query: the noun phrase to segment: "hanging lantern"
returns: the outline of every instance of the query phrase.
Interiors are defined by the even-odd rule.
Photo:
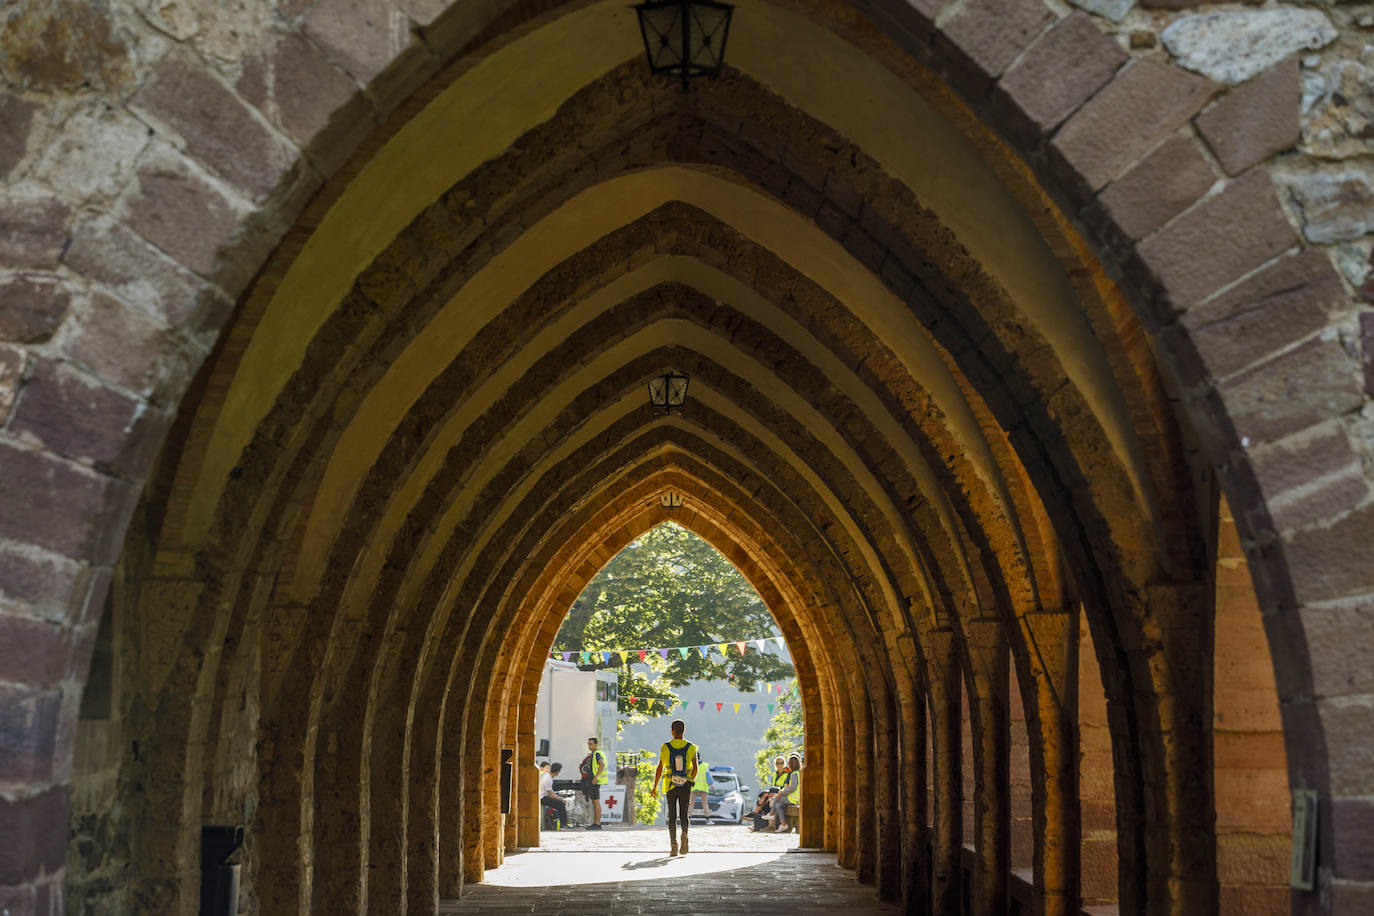
[[[732,5],[711,0],[650,0],[635,6],[647,55],[653,74],[680,75],[684,92],[692,76],[716,76],[721,69],[733,10]]]
[[[689,380],[688,376],[673,372],[651,379],[648,386],[652,410],[656,411],[661,410],[667,415],[675,408],[681,411],[685,401]]]

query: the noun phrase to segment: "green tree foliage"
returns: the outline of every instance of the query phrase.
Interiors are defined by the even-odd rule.
[[[786,757],[792,754],[802,755],[804,746],[803,718],[797,680],[793,678],[788,688],[776,705],[768,728],[765,732],[763,745],[756,755],[756,766],[760,786],[768,785],[774,773],[773,759],[778,756]]]
[[[650,794],[653,787],[653,779],[658,761],[658,753],[645,749],[640,749],[637,763],[634,800],[637,824],[654,824],[661,809],[662,795],[655,797]]]
[[[664,523],[627,546],[594,577],[575,602],[554,641],[554,651],[574,651],[707,645],[777,633],[776,625],[760,598],[737,568],[702,538],[673,523]],[[728,680],[741,691],[753,691],[758,683],[785,679],[795,673],[791,663],[771,653],[758,653],[752,643],[744,656],[737,655],[733,644],[726,659],[714,652],[709,660],[692,650],[685,659],[673,651],[666,661],[656,654],[647,654],[645,661],[659,676],[651,681],[643,670],[631,670],[638,657],[595,667],[619,667],[619,711],[623,721],[639,721],[665,714],[678,700],[672,689],[697,679]]]

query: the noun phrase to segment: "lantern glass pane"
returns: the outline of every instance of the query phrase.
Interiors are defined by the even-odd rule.
[[[680,67],[683,61],[681,16],[683,8],[677,3],[660,5],[643,5],[637,8],[643,39],[652,70],[656,73]]]
[[[662,376],[650,380],[648,387],[650,396],[651,405],[655,407],[662,407],[667,406],[667,377]]]
[[[680,376],[668,377],[668,406],[680,407],[684,404],[688,383],[688,378]]]
[[[695,3],[690,5],[689,22],[689,47],[691,52],[690,65],[694,71],[717,72],[722,64],[723,54],[732,8],[727,6],[718,6]]]

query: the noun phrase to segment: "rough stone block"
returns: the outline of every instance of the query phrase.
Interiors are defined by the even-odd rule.
[[[83,558],[95,548],[110,492],[107,480],[50,455],[30,449],[23,449],[0,439],[0,475],[7,483],[6,499],[0,502],[0,537],[31,544],[74,558]],[[0,590],[8,590],[6,583],[0,583]]]
[[[139,170],[135,182],[120,201],[120,216],[129,227],[191,270],[205,277],[215,277],[222,253],[230,248],[239,225],[247,216],[241,205],[221,193],[178,156],[165,147]]]
[[[1366,394],[1374,394],[1374,312],[1362,312],[1359,317],[1359,324],[1361,336],[1361,350],[1365,390]]]
[[[140,402],[51,360],[43,359],[36,364],[25,386],[9,427],[11,433],[21,437],[31,437],[56,454],[86,463],[108,465],[119,458],[127,444],[128,430],[143,407]]]
[[[1144,241],[1137,248],[1140,257],[1156,279],[1174,310],[1184,310],[1234,279],[1282,252],[1297,240],[1280,207],[1272,182],[1264,172],[1253,172],[1229,185],[1222,193],[1196,206]]]
[[[62,680],[66,672],[67,641],[65,631],[52,622],[0,613],[0,680],[37,686],[50,686]]]
[[[0,93],[0,179],[6,178],[23,158],[26,152],[34,108],[32,104],[17,96],[7,93]]]
[[[0,836],[6,836],[7,855],[0,857],[0,886],[20,885],[44,872],[51,874],[62,868],[65,859],[68,819],[65,789],[54,788],[34,796],[14,798],[0,796]]]
[[[41,274],[21,274],[0,278],[0,340],[28,343],[39,343],[48,339],[62,321],[70,301],[69,293],[53,276]]]
[[[1363,401],[1362,380],[1354,364],[1336,339],[1314,338],[1287,352],[1261,363],[1223,383],[1220,388],[1238,435],[1254,444],[1272,441],[1359,408]]]
[[[1374,653],[1374,602],[1367,598],[1353,599],[1349,605],[1301,609],[1299,613],[1304,643],[1309,656],[1319,662],[1312,669],[1312,693],[1319,698],[1374,693],[1374,668],[1367,661]]]
[[[1374,229],[1374,186],[1363,171],[1348,169],[1343,171],[1301,173],[1286,178],[1285,182],[1301,211],[1304,234],[1309,241],[1323,243],[1355,240]]]
[[[1281,545],[1282,556],[1291,575],[1297,601],[1304,604],[1355,595],[1374,590],[1374,516],[1374,509],[1366,505],[1323,527],[1312,527],[1287,535]]]
[[[409,22],[396,6],[384,0],[324,0],[315,5],[305,17],[303,26],[306,33],[323,47],[330,58],[362,84],[367,85],[413,43],[413,37]]]
[[[160,63],[134,98],[133,103],[155,120],[165,124],[182,139],[189,154],[212,171],[241,189],[254,201],[262,200],[285,180],[297,158],[296,151],[272,133],[255,113],[214,76],[174,54]]]
[[[51,187],[62,188],[78,200],[111,199],[116,196],[132,174],[138,159],[148,144],[154,131],[122,107],[110,105],[105,99],[89,99],[68,116],[61,129],[50,141],[35,168],[35,174]]]
[[[998,77],[1055,17],[1043,3],[1027,3],[1020,0],[970,0],[942,25],[943,34],[957,47],[988,77]]]
[[[0,264],[14,268],[44,269],[56,267],[68,236],[67,223],[70,211],[67,205],[55,199],[12,197],[0,197]]]
[[[1179,134],[1172,137],[1102,191],[1098,198],[1105,211],[1129,240],[1143,239],[1201,198],[1217,180],[1212,168],[1190,137]]]
[[[331,150],[348,136],[373,127],[367,108],[356,83],[324,57],[315,46],[298,34],[291,33],[284,37],[272,53],[273,97],[282,127],[303,146],[308,146],[317,154]],[[325,167],[331,171],[343,162],[343,154],[334,153],[326,158]],[[345,144],[349,153],[356,145],[356,140]]]
[[[1039,39],[999,82],[999,89],[1043,132],[1047,132],[1060,123],[1104,85],[1127,59],[1126,52],[1095,25],[1090,17],[1080,12],[1063,19]]]
[[[1240,84],[1253,78],[1283,59],[1303,50],[1317,50],[1335,40],[1339,33],[1324,13],[1317,10],[1289,9],[1219,11],[1178,18],[1160,34],[1164,45],[1182,66],[1200,73],[1219,83]]]
[[[1310,250],[1279,260],[1224,293],[1182,314],[1187,341],[1202,362],[1192,382],[1224,377],[1258,361],[1325,327],[1346,305],[1346,292],[1328,259],[1319,251]]]
[[[97,295],[77,308],[81,319],[63,345],[63,355],[99,376],[152,399],[166,401],[181,391],[193,372],[199,355],[153,318],[109,296]]]
[[[1189,328],[1201,327],[1260,309],[1275,307],[1298,309],[1314,306],[1333,317],[1343,312],[1347,307],[1345,290],[1333,265],[1324,252],[1312,248],[1278,259],[1238,284],[1192,308],[1182,316],[1182,323]]]
[[[26,781],[48,779],[53,769],[53,755],[58,730],[62,696],[60,689],[15,686],[0,686],[0,781]]]
[[[1237,175],[1256,163],[1292,146],[1297,142],[1300,130],[1300,78],[1298,60],[1293,58],[1279,64],[1262,76],[1233,91],[1196,118],[1198,129],[1229,175]]]
[[[1140,58],[1119,71],[1113,79],[1064,124],[1053,141],[1054,146],[1094,191],[1100,189],[1189,119],[1216,90],[1211,82],[1151,58]]]
[[[25,546],[0,545],[0,606],[7,601],[24,607],[25,614],[41,614],[46,620],[65,622],[84,606],[91,579],[88,569],[75,562]]]
[[[1374,720],[1374,694],[1324,699],[1317,703],[1327,747],[1332,750],[1330,764],[1332,796],[1374,796],[1374,742],[1369,741],[1369,723]],[[1354,518],[1365,513],[1352,513],[1350,524],[1333,526],[1332,534],[1369,536],[1368,518]],[[1353,578],[1340,578],[1332,585],[1350,587],[1356,572],[1343,556],[1334,556],[1328,564],[1334,572],[1347,574]],[[1343,548],[1328,542],[1327,547],[1368,560],[1374,552],[1366,541],[1359,545],[1348,541]],[[1365,582],[1370,578],[1371,570],[1367,565],[1362,575]],[[1367,515],[1374,515],[1374,510],[1368,510]],[[1320,664],[1320,659],[1314,659],[1314,664]]]
[[[105,285],[128,302],[137,304],[152,314],[161,316],[169,327],[186,327],[194,333],[211,324],[216,332],[227,311],[227,306],[205,283],[154,249],[124,225],[106,220],[86,222],[78,227],[63,260],[69,267]]]

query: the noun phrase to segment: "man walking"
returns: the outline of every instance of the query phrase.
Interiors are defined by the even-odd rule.
[[[690,796],[698,768],[696,747],[684,738],[685,724],[681,719],[671,722],[672,739],[662,745],[650,797],[657,797],[658,787],[667,769],[670,786],[666,792],[668,809],[667,820],[670,837],[670,856],[687,853],[689,849],[688,837]],[[681,820],[681,847],[678,842],[677,825]]]
[[[593,737],[586,739],[589,752],[580,765],[583,792],[592,808],[593,823],[586,827],[590,830],[601,830],[601,820],[600,788],[607,783],[607,770],[604,755],[598,749],[598,738]]]

